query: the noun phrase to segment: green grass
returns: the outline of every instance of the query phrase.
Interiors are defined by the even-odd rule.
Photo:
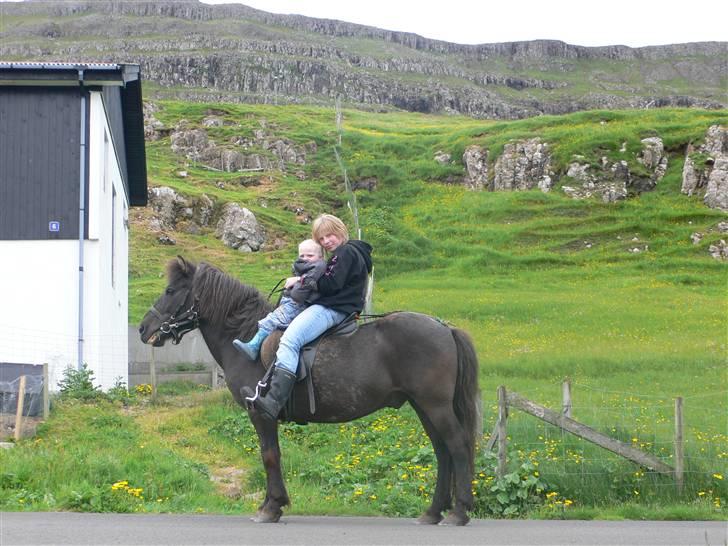
[[[479,353],[485,439],[495,423],[496,389],[500,384],[554,410],[560,407],[561,380],[571,378],[575,419],[645,450],[672,465],[673,399],[684,397],[686,466],[685,491],[678,493],[671,478],[649,472],[514,410],[509,423],[511,491],[521,502],[502,505],[493,489],[493,458],[481,452],[476,475],[476,515],[549,518],[724,519],[726,501],[728,355],[726,264],[712,259],[706,249],[722,237],[715,228],[726,216],[679,192],[686,143],[699,144],[710,124],[728,124],[728,111],[674,110],[598,111],[497,123],[454,117],[345,110],[342,157],[351,181],[376,176],[377,191],[356,193],[364,237],[374,245],[375,280],[375,312],[405,309],[430,313],[470,332]],[[155,404],[137,400],[128,409],[106,404],[98,410],[103,421],[90,421],[91,410],[75,405],[58,405],[38,437],[0,455],[0,508],[249,513],[262,500],[264,481],[256,439],[247,418],[224,392],[190,392],[176,385]],[[336,137],[333,109],[219,104],[210,105],[165,101],[156,116],[170,128],[183,118],[196,125],[213,109],[231,123],[209,133],[220,146],[261,126],[300,145],[313,141],[319,150],[307,157],[305,182],[283,172],[268,173],[265,185],[239,184],[240,173],[218,173],[190,164],[170,151],[168,137],[147,145],[149,185],[168,185],[192,199],[204,193],[215,199],[217,210],[232,200],[254,211],[270,238],[284,241],[283,247],[244,255],[227,248],[214,236],[214,224],[197,235],[173,231],[177,246],[160,246],[144,222],[145,211],[131,210],[130,322],[137,323],[164,287],[164,264],[178,254],[212,263],[266,292],[287,275],[297,242],[308,235],[309,225],[298,223],[290,205],[301,206],[311,216],[330,211],[348,219],[342,175],[332,153]],[[344,425],[283,425],[284,472],[294,502],[288,513],[414,516],[425,508],[434,484],[433,454],[412,410],[403,407]],[[475,143],[488,147],[492,162],[509,140],[537,136],[551,145],[554,170],[562,175],[576,154],[597,165],[603,156],[626,161],[636,172],[642,137],[660,135],[670,156],[667,174],[654,190],[614,204],[567,199],[560,190],[511,193],[471,192],[456,184],[464,175],[461,159],[465,146]],[[453,164],[443,166],[431,159],[439,149],[452,154]],[[698,231],[707,235],[695,246],[689,235]],[[90,464],[72,469],[71,455]],[[143,489],[143,501],[128,490]],[[234,495],[219,483],[237,486]],[[245,472],[231,477],[231,467]]]
[[[248,419],[227,391],[205,391],[177,386],[170,392],[161,392],[156,402],[136,393],[127,407],[106,401],[86,404],[70,401],[54,404],[51,419],[40,428],[36,438],[20,442],[14,449],[0,451],[0,507],[5,510],[63,510],[105,512],[252,513],[264,496],[265,484],[255,433]],[[716,449],[715,439],[687,436],[688,476],[685,493],[678,496],[671,481],[529,422],[524,416],[512,415],[510,429],[510,468],[520,485],[530,478],[537,486],[524,501],[509,501],[514,508],[509,517],[597,519],[722,519],[726,494],[723,476],[706,464],[700,449]],[[428,505],[435,481],[434,455],[413,411],[406,407],[399,411],[388,410],[352,423],[337,425],[281,425],[284,475],[293,501],[288,514],[417,516]],[[627,402],[613,392],[609,397],[615,424],[609,432],[614,436],[640,444],[659,453],[665,448],[651,436],[655,428],[647,422],[655,414],[654,403],[634,407],[634,397]],[[474,516],[492,518],[496,495],[492,493],[494,458],[480,450],[473,487],[477,491]],[[599,412],[576,403],[574,410],[582,418]],[[632,418],[644,432],[619,428]],[[585,385],[577,385],[575,400],[583,399]]]

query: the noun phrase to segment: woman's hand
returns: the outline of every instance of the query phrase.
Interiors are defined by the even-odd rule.
[[[285,289],[290,289],[296,284],[300,281],[301,277],[297,276],[293,277],[290,277],[286,279],[285,285]]]

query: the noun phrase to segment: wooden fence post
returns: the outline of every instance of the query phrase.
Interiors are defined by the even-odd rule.
[[[506,473],[507,461],[507,398],[505,386],[499,386],[498,391],[498,413],[497,430],[498,452],[498,460],[496,476],[501,479]]]
[[[44,363],[43,367],[43,417],[46,421],[49,416],[49,409],[50,405],[49,394],[49,378],[48,363]]]
[[[562,414],[571,419],[572,415],[571,386],[570,379],[566,378],[562,383]]]
[[[674,467],[675,481],[678,492],[682,493],[684,485],[684,462],[683,439],[683,398],[678,396],[675,400],[675,423],[674,446],[674,452],[675,460]]]
[[[26,376],[22,375],[20,378],[18,390],[17,407],[15,425],[14,437],[17,442],[21,438],[24,404],[26,385]]]
[[[151,399],[154,400],[156,399],[157,391],[157,387],[156,366],[155,362],[154,345],[151,348],[151,356],[149,366],[150,364],[150,380],[152,392],[151,393]]]
[[[211,367],[211,388],[214,390],[218,388],[218,371],[217,373],[218,365],[214,362]]]

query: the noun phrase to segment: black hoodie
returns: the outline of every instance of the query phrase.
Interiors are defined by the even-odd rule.
[[[348,314],[360,312],[363,308],[365,295],[364,293],[368,276],[372,269],[371,252],[372,248],[368,243],[358,240],[350,240],[333,251],[329,259],[324,273],[319,279],[317,285],[320,296],[314,303]]]

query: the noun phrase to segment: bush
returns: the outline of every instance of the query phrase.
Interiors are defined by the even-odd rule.
[[[123,381],[121,377],[116,377],[114,384],[107,392],[108,398],[113,401],[120,401],[123,405],[127,405],[134,400],[134,394],[129,392],[126,382]]]
[[[547,500],[551,500],[555,493],[548,493],[548,484],[541,478],[534,461],[526,460],[513,472],[506,474],[501,478],[495,478],[495,471],[497,463],[497,458],[492,452],[488,451],[480,454],[476,461],[476,474],[473,481],[474,504],[473,513],[478,517],[523,517],[535,508],[544,505]],[[512,453],[511,458],[516,456]]]
[[[76,369],[69,365],[63,372],[63,378],[59,383],[61,399],[71,399],[87,401],[99,399],[103,394],[98,386],[93,385],[94,376],[92,371],[88,368],[87,364],[84,364],[80,370]]]

